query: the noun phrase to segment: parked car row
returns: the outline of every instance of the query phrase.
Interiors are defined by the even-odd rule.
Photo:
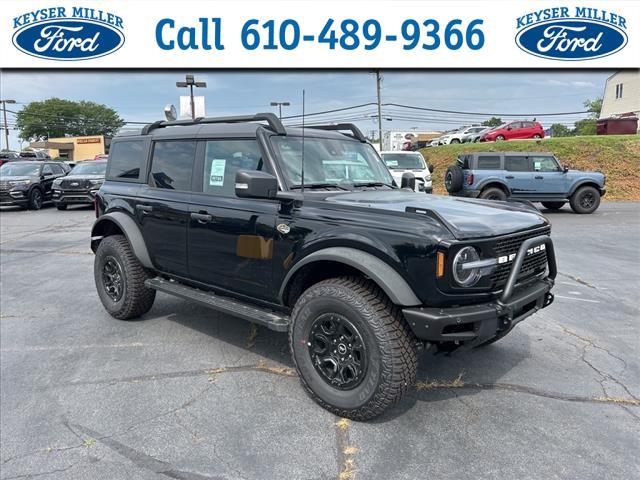
[[[446,133],[439,137],[432,140],[429,145],[434,146],[453,144],[483,142],[502,141],[516,139],[540,139],[545,137],[544,129],[540,123],[535,121],[511,121],[495,127],[475,126],[467,127]]]
[[[64,162],[54,161],[21,160],[4,163],[0,168],[0,206],[14,205],[33,210],[38,210],[46,203],[53,202],[59,210],[65,210],[68,204],[91,204],[104,179],[106,168],[106,161],[91,161],[81,162],[71,170]]]

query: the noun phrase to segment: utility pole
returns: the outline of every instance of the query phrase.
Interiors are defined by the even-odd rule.
[[[193,120],[195,120],[195,114],[194,95],[193,90],[194,86],[199,87],[206,88],[206,82],[196,82],[193,74],[186,74],[186,82],[176,82],[177,87],[181,88],[190,87],[190,99],[191,115]]]
[[[382,141],[382,126],[381,103],[381,79],[380,70],[375,70],[376,78],[377,99],[378,121],[378,127],[379,141],[380,151],[384,150],[383,149]]]
[[[14,100],[4,99],[0,99],[0,102],[2,105],[4,123],[5,139],[5,145],[7,150],[10,150],[9,149],[8,126],[6,112],[6,104],[14,104],[17,102]]]
[[[279,119],[282,120],[282,107],[285,106],[285,107],[290,106],[290,102],[286,101],[284,102],[270,102],[270,106],[275,106],[279,107]]]

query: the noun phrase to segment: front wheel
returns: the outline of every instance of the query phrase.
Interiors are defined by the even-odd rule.
[[[28,208],[31,210],[38,210],[42,208],[43,200],[43,196],[42,191],[38,188],[33,188],[29,195]]]
[[[94,278],[98,294],[103,305],[110,315],[121,320],[129,320],[140,316],[149,311],[155,300],[156,291],[145,286],[145,281],[153,275],[139,263],[125,237],[119,234],[107,237],[101,241],[96,252],[94,263]]]
[[[582,214],[589,214],[594,212],[598,207],[600,203],[600,192],[595,188],[591,186],[582,186],[573,195],[570,200],[570,206],[575,213]]]
[[[398,402],[415,381],[417,366],[417,353],[414,345],[416,340],[398,309],[377,286],[367,279],[355,277],[344,277],[331,279],[315,284],[303,293],[294,307],[289,337],[293,360],[299,373],[302,384],[311,398],[324,408],[339,416],[357,420],[365,420],[378,416]]]
[[[451,144],[459,144],[460,142],[460,140],[459,139],[455,139],[455,138],[451,140],[450,143]]]
[[[504,141],[505,139],[506,138],[502,135],[498,135],[496,138],[496,141]]]

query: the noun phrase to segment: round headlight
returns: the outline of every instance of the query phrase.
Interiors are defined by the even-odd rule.
[[[477,283],[481,276],[480,273],[480,268],[474,267],[470,267],[466,264],[479,261],[480,257],[475,248],[469,246],[463,248],[455,255],[452,266],[453,276],[455,280],[460,286],[467,287],[471,286]]]

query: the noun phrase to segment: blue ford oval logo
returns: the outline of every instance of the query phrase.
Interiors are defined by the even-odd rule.
[[[610,55],[622,49],[627,43],[627,35],[622,29],[614,25],[587,19],[564,19],[537,23],[524,28],[516,36],[516,43],[520,48],[528,53],[544,58],[556,60],[586,60],[598,58]]]
[[[100,57],[112,53],[120,48],[125,40],[124,34],[115,27],[102,22],[83,19],[65,19],[63,20],[51,20],[27,25],[15,32],[13,36],[13,44],[20,50],[27,54],[42,58],[62,61],[83,60]]]

